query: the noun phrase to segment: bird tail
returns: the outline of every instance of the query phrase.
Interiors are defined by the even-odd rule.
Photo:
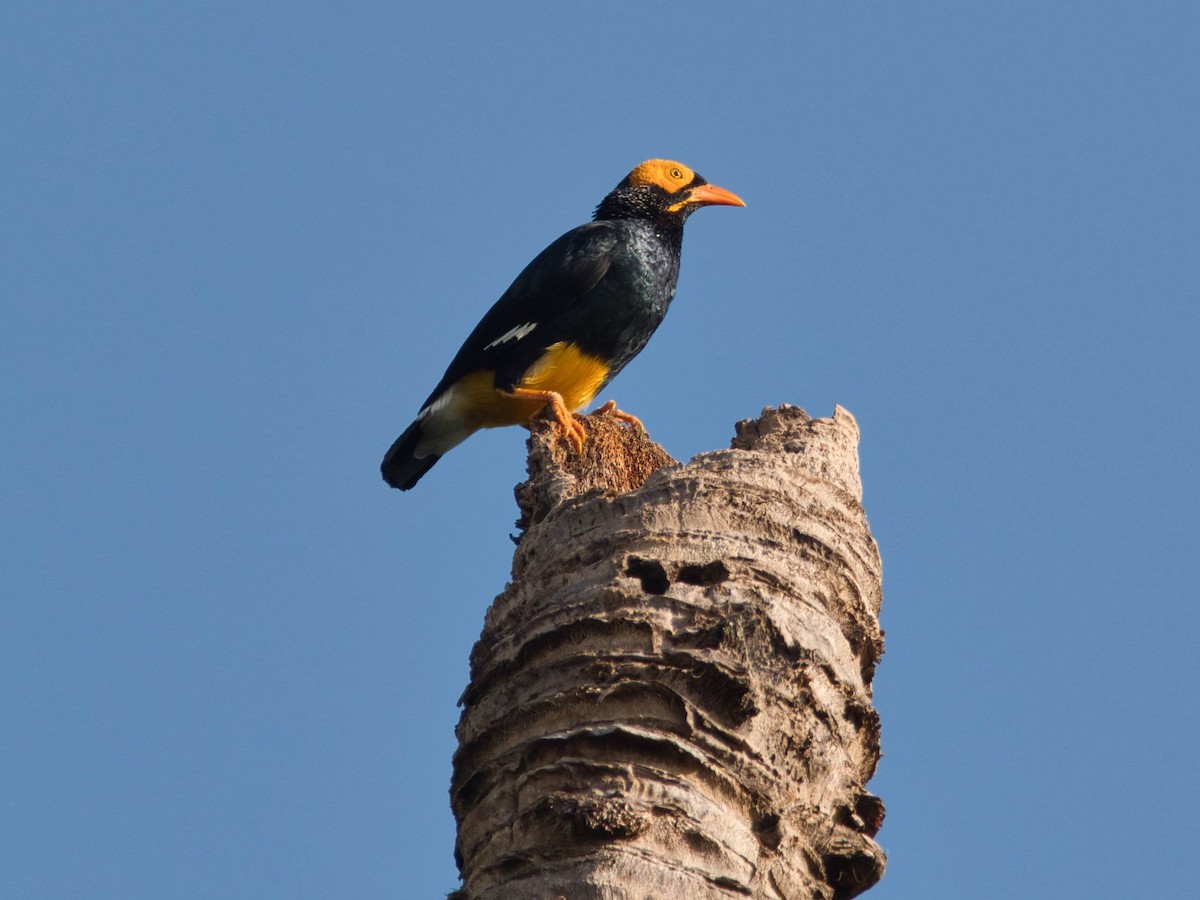
[[[403,490],[410,490],[419,480],[441,457],[441,453],[433,453],[420,457],[415,456],[415,452],[422,438],[422,423],[419,419],[411,424],[400,437],[398,437],[386,454],[381,464],[381,473],[383,478],[391,487]]]

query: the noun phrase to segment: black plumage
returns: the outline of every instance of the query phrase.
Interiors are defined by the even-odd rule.
[[[684,224],[690,213],[704,204],[745,205],[736,195],[711,185],[682,164],[653,159],[638,167],[598,204],[594,220],[562,235],[530,262],[469,335],[408,429],[393,444],[380,466],[385,482],[403,490],[410,489],[441,455],[479,428],[525,423],[549,403],[575,445],[582,445],[583,431],[566,412],[586,406],[644,346],[663,319],[676,290]]]

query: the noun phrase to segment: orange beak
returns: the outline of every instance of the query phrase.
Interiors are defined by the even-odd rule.
[[[745,202],[734,193],[718,186],[710,184],[702,184],[691,190],[686,201],[690,203],[698,203],[702,205],[725,205],[742,207],[746,206]]]

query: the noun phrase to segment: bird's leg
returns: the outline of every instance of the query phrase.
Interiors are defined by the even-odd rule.
[[[635,427],[644,433],[646,430],[642,422],[635,416],[621,410],[616,407],[615,401],[610,400],[594,411],[593,415],[612,415],[621,421],[627,424]]]
[[[566,405],[561,394],[556,392],[517,387],[509,391],[499,391],[504,395],[522,399],[539,400],[549,406],[556,420],[577,453],[581,453],[586,439],[586,432],[582,424],[577,421]],[[539,410],[532,419],[541,414]]]

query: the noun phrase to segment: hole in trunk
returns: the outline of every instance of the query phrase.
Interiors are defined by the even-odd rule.
[[[639,579],[644,591],[649,594],[660,595],[665,593],[670,585],[670,581],[662,564],[655,560],[649,560],[638,557],[630,557],[626,564],[626,574]]]
[[[697,564],[685,565],[680,568],[678,575],[679,580],[691,584],[701,586],[709,586],[721,583],[730,577],[730,573],[724,562],[719,560],[704,564]]]

